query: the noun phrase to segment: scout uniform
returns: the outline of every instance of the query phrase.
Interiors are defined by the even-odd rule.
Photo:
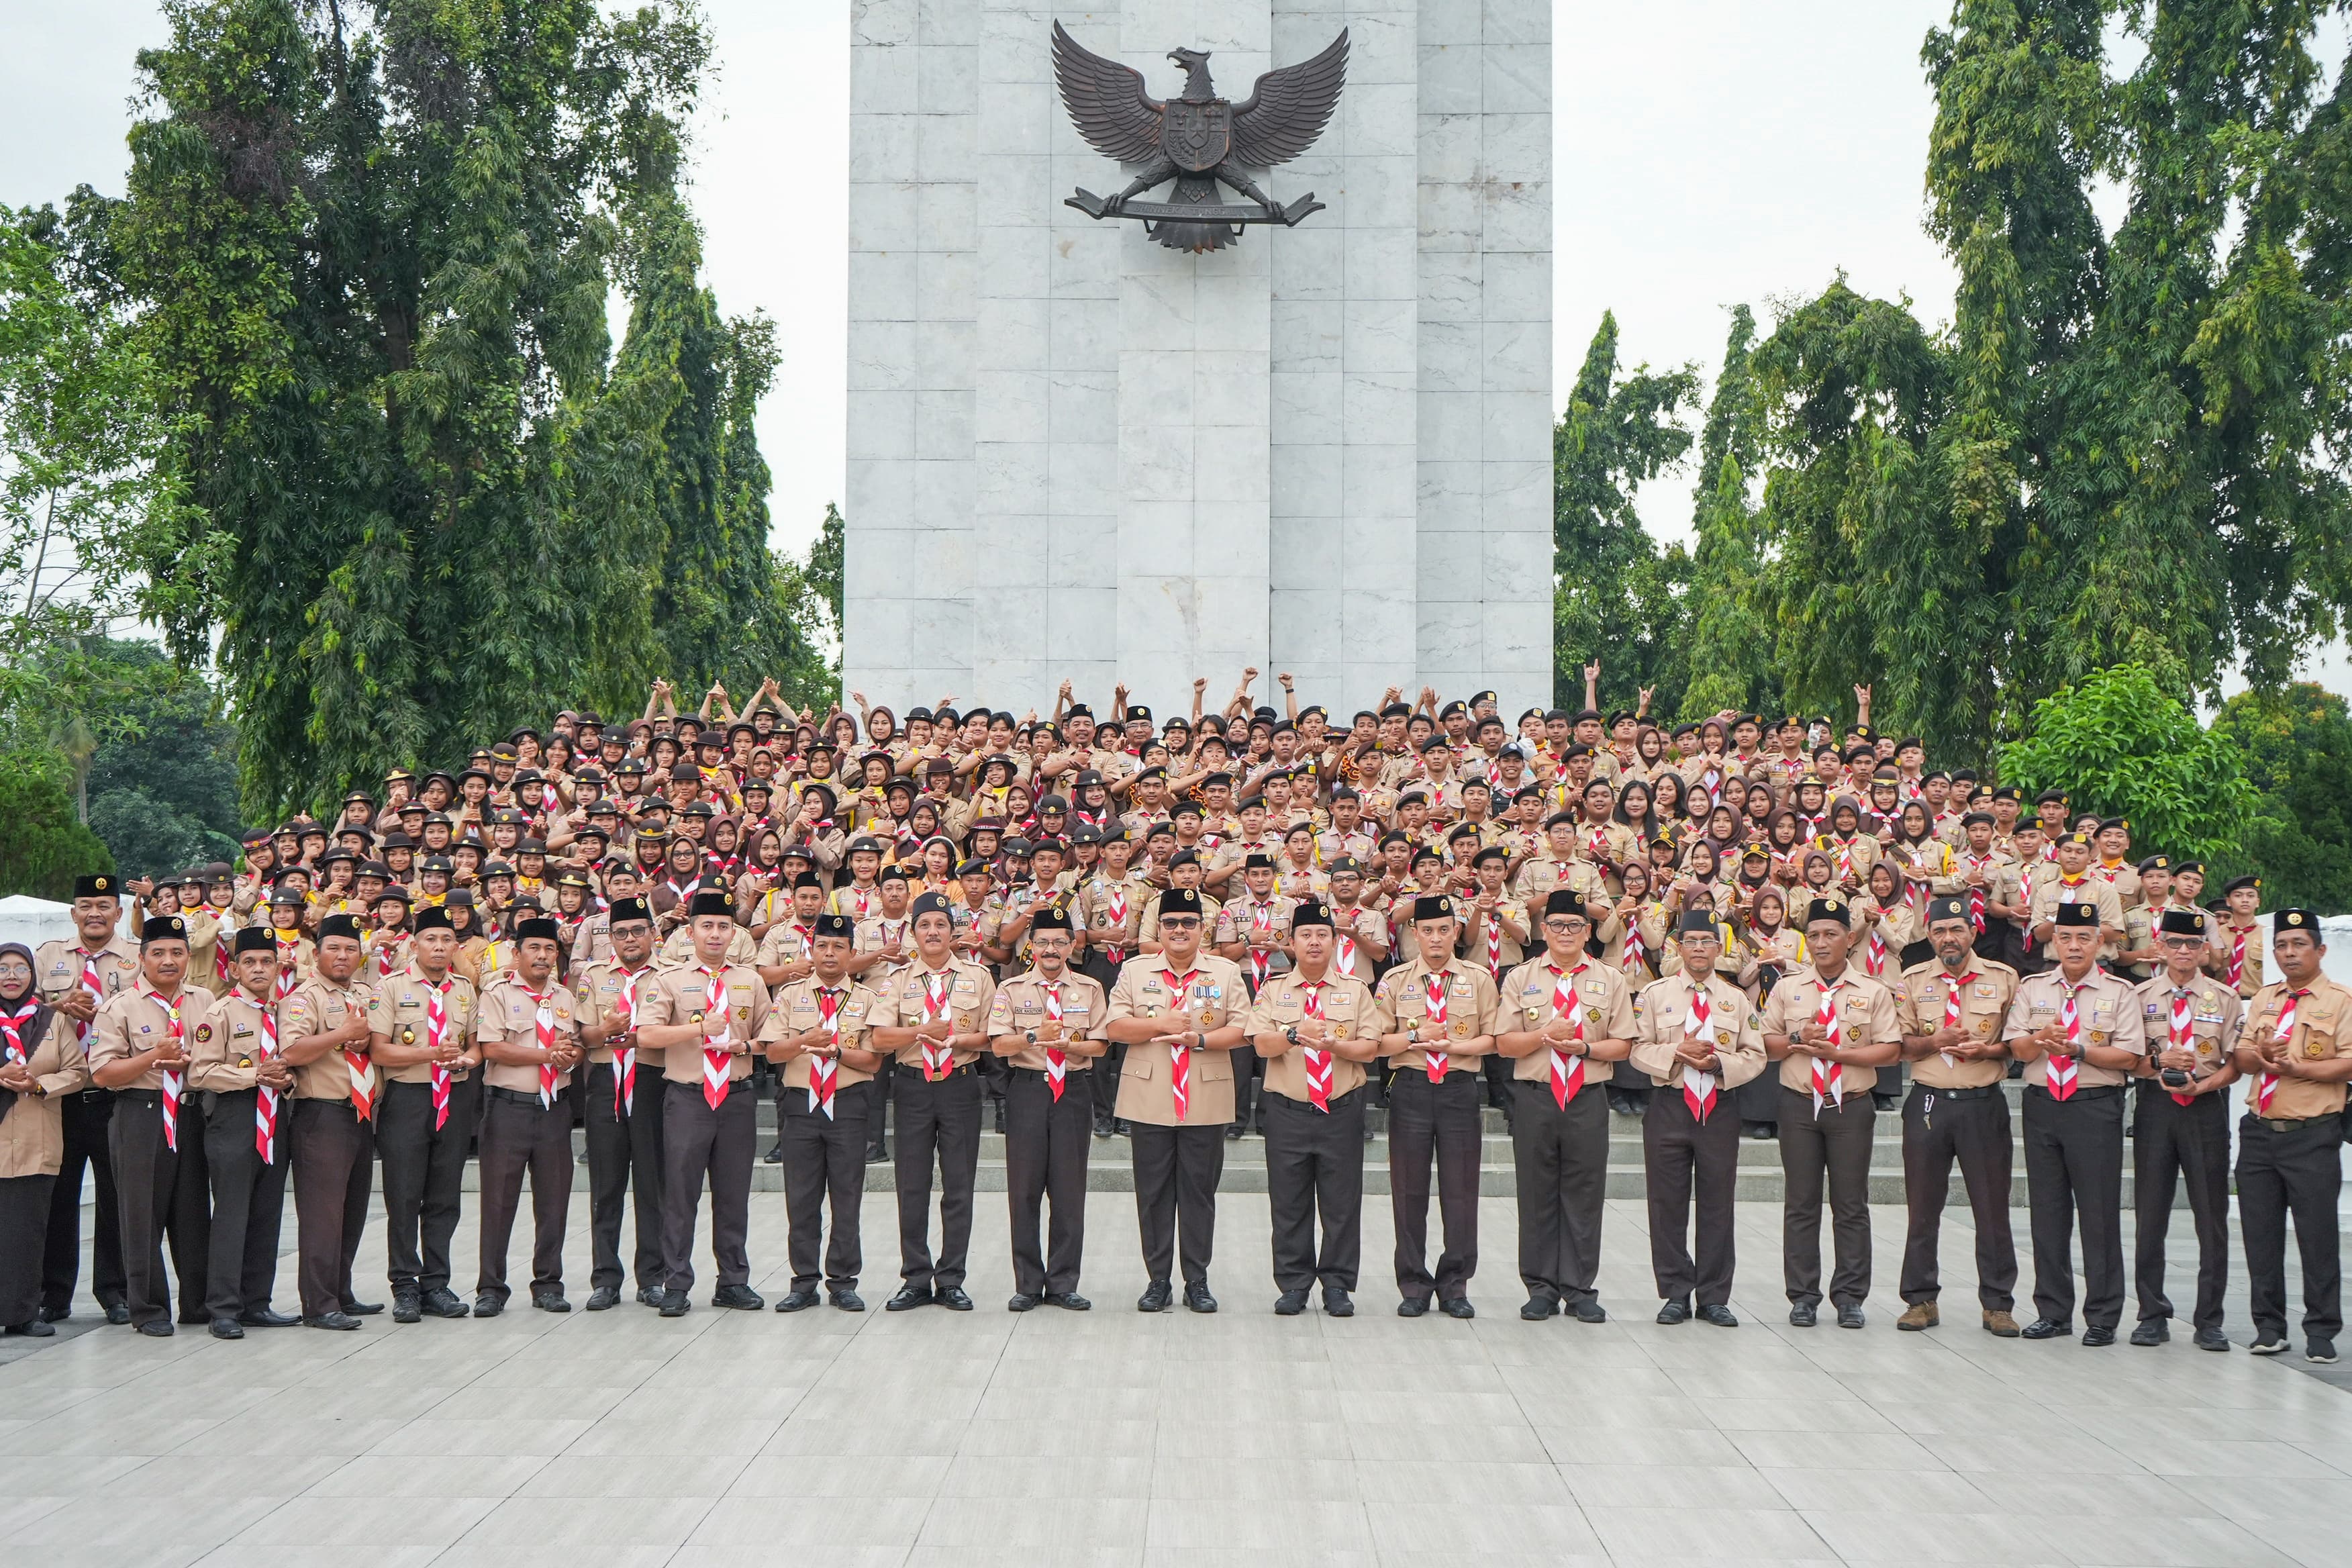
[[[200,1107],[211,1203],[205,1310],[215,1337],[236,1338],[238,1327],[284,1326],[294,1321],[271,1310],[286,1184],[291,1163],[289,1095],[259,1083],[262,1064],[283,1054],[276,1002],[267,997],[257,1001],[240,984],[215,1002],[210,1028],[190,1047],[187,1088]],[[235,938],[235,952],[272,950],[268,933],[256,931]]]
[[[287,1110],[298,1225],[298,1280],[303,1317],[315,1326],[339,1313],[354,1320],[353,1268],[368,1215],[374,1180],[376,1116],[383,1085],[368,1055],[369,1039],[363,1035],[357,1042],[294,1068],[295,1084]],[[371,991],[363,984],[337,984],[316,974],[277,1005],[280,1048],[290,1048],[311,1036],[340,1031],[367,1015]]]
[[[902,1291],[922,1298],[961,1290],[966,1275],[981,1132],[982,1085],[976,1051],[919,1040],[897,1048],[891,1092],[898,1131],[895,1173],[901,1248]],[[936,971],[919,956],[877,991],[870,1019],[875,1026],[909,1027],[950,1018],[957,1034],[980,1033],[993,998],[994,984],[985,966],[954,956]],[[935,1162],[940,1187],[940,1246],[935,1258],[929,1244],[929,1212]],[[915,914],[950,911],[943,897],[926,893],[910,906]]]
[[[1643,1151],[1654,1274],[1664,1302],[1660,1321],[1680,1322],[1689,1313],[1694,1295],[1700,1316],[1727,1306],[1736,1262],[1732,1226],[1739,1130],[1737,1118],[1723,1102],[1728,1092],[1759,1075],[1767,1065],[1757,1016],[1743,993],[1717,973],[1699,978],[1679,974],[1644,986],[1636,998],[1637,1037],[1629,1060],[1654,1082],[1644,1117]],[[1685,1037],[1703,1041],[1711,1037],[1718,1066],[1712,1073],[1691,1069],[1675,1053]],[[1685,924],[1712,925],[1703,915],[1688,915]],[[1696,1259],[1690,1244],[1696,1204]]]
[[[2209,971],[2225,982],[2243,999],[2251,1000],[2264,985],[2264,949],[2258,921],[2250,920],[2240,925],[2225,913],[2210,925],[2211,949],[2208,961]],[[2243,878],[2228,885],[2231,889],[2253,881]]]
[[[1202,945],[1220,949],[1240,943],[1244,951],[1240,963],[1250,995],[1254,997],[1272,977],[1287,972],[1292,963],[1287,954],[1270,944],[1286,937],[1296,900],[1275,891],[1261,897],[1244,889],[1223,905]],[[1254,1047],[1244,1043],[1227,1054],[1234,1076],[1235,1110],[1231,1136],[1237,1137],[1253,1125],[1258,1063]],[[1264,851],[1253,850],[1244,865],[1258,861]]]
[[[378,984],[368,995],[370,1036],[410,1047],[455,1046],[464,1054],[449,1064],[426,1062],[381,1070],[375,1131],[382,1160],[387,1228],[387,1267],[396,1321],[413,1321],[420,1309],[443,1317],[465,1317],[467,1310],[450,1289],[450,1246],[457,1223],[466,1159],[479,1117],[478,1053],[472,1049],[478,995],[473,984],[452,968],[436,983],[414,963]],[[446,910],[426,910],[418,915],[419,929],[447,928]]]
[[[110,1321],[125,1321],[125,1280],[118,1190],[109,1146],[116,1094],[86,1080],[67,1092],[57,1109],[62,1145],[57,1178],[52,1186],[42,1265],[42,1318],[54,1321],[68,1316],[80,1270],[80,1203],[87,1166],[94,1191],[91,1250],[93,1293]],[[35,986],[43,1002],[52,1005],[79,987],[100,1004],[138,980],[136,943],[112,932],[96,950],[84,950],[80,937],[42,943],[34,952]],[[119,881],[110,873],[77,878],[74,898],[118,896]],[[58,1016],[52,1026],[65,1031],[85,1058],[95,1037],[96,1018],[79,1022]]]
[[[869,1121],[877,1109],[873,1074],[842,1060],[799,1053],[782,1062],[779,1109],[793,1285],[779,1310],[814,1303],[820,1278],[835,1304],[849,1310],[863,1307],[855,1293],[862,1268],[861,1208]],[[839,1050],[866,1050],[877,993],[848,974],[829,987],[813,973],[778,988],[767,1032],[772,1041],[821,1030]],[[831,913],[818,917],[818,934],[852,937],[848,917]],[[829,1245],[824,1235],[828,1207],[832,1225]]]
[[[1433,969],[1417,957],[1383,976],[1375,993],[1375,1027],[1381,1036],[1406,1035],[1408,1043],[1392,1050],[1388,1126],[1396,1242],[1395,1270],[1406,1316],[1427,1309],[1433,1294],[1451,1315],[1468,1316],[1466,1292],[1477,1263],[1477,1210],[1483,1148],[1481,1069],[1475,1058],[1454,1058],[1447,1047],[1494,1034],[1496,1006],[1496,981],[1486,970],[1454,957]],[[1433,1157],[1444,1242],[1433,1274],[1427,1265],[1427,1220]],[[1451,916],[1448,900],[1421,897],[1408,912],[1414,921]]]
[[[86,1057],[68,1019],[58,1015],[12,1016],[0,1005],[0,1062],[21,1064],[33,1077],[34,1087],[28,1091],[0,1090],[0,1331],[42,1336],[56,1334],[43,1312],[45,1236],[65,1142],[61,1112],[88,1082]],[[45,972],[36,963],[36,983]]]
[[[1121,879],[1100,872],[1080,883],[1072,908],[1072,918],[1084,932],[1086,946],[1078,966],[1108,993],[1126,960],[1138,950],[1143,922],[1157,893],[1147,879],[1132,873]],[[1114,1106],[1126,1046],[1111,1041],[1089,1072],[1088,1084],[1093,1099],[1093,1130],[1097,1137],[1111,1136],[1115,1124]]]
[[[2251,1073],[2236,1172],[2257,1350],[2284,1350],[2287,1322],[2284,1257],[2288,1215],[2293,1214],[2301,1264],[2305,1310],[2303,1321],[2310,1359],[2334,1359],[2334,1339],[2341,1329],[2341,1271],[2337,1206],[2341,1184],[2340,1143],[2347,1085],[2258,1071]],[[2300,988],[2282,980],[2263,986],[2248,1007],[2241,1048],[2280,1040],[2292,1060],[2324,1063],[2352,1054],[2352,993],[2320,974]],[[2273,913],[2273,933],[2317,929],[2317,918],[2308,910],[2286,908]]]
[[[1911,1089],[1903,1108],[1903,1161],[1907,1212],[1906,1241],[1898,1288],[1910,1308],[1898,1328],[1925,1328],[1937,1320],[1939,1232],[1953,1165],[1958,1162],[1974,1226],[1979,1299],[1989,1327],[2012,1312],[2017,1268],[2009,1203],[2014,1145],[2004,1081],[2006,1058],[1965,1060],[1935,1051],[1910,1062]],[[1957,972],[1935,959],[1905,971],[1898,997],[1899,1026],[1908,1037],[1928,1036],[1950,1026],[1979,1041],[2000,1039],[2021,978],[2013,968],[1970,953]],[[1951,918],[1966,910],[1965,900],[1954,900],[1930,910],[1938,918]]]
[[[1036,1037],[1044,1025],[1057,1024],[1067,1039],[1105,1039],[1108,1021],[1108,996],[1097,980],[1069,968],[1050,982],[1034,967],[996,987],[987,1026],[993,1047],[1006,1058],[1013,1074],[1006,1093],[1005,1161],[1016,1305],[1023,1298],[1062,1303],[1075,1296],[1082,1262],[1088,1153],[1095,1097],[1090,1087],[1096,1063]],[[1050,1230],[1041,1232],[1042,1208],[1051,1205]],[[1041,916],[1041,929],[1056,929],[1050,919]]]
[[[2124,1092],[2128,1075],[2058,1050],[2027,1061],[2024,1072],[2024,1139],[2035,1276],[2033,1293],[2039,1321],[2025,1331],[2030,1339],[2071,1334],[2075,1289],[2071,1247],[2077,1213],[2083,1231],[2084,1324],[2110,1342],[2121,1314],[2125,1284],[2120,1225]],[[2015,1051],[2021,1038],[2046,1026],[2058,1025],[2069,1041],[2145,1053],[2147,1045],[2140,1001],[2130,984],[2095,966],[2077,982],[2069,982],[2056,967],[2020,983],[2002,1036]],[[2061,926],[2088,927],[2104,919],[2090,900],[2062,907],[2054,917]]]
[[[1596,1289],[1608,1161],[1607,1089],[1617,1064],[1591,1058],[1589,1047],[1604,1040],[1633,1040],[1637,1029],[1632,986],[1622,973],[1580,953],[1564,965],[1546,951],[1510,970],[1498,987],[1497,1031],[1538,1033],[1556,1019],[1568,1022],[1576,1034],[1567,1048],[1544,1043],[1511,1063],[1514,1102],[1510,1120],[1519,1227],[1518,1270],[1536,1316],[1549,1317],[1562,1307],[1589,1321],[1599,1321]],[[1548,895],[1544,913],[1585,913],[1586,905],[1573,890]]]
[[[507,1253],[527,1170],[531,1190],[534,1228],[530,1295],[534,1308],[568,1311],[562,1287],[562,1241],[575,1164],[571,1144],[572,1068],[557,1065],[556,1056],[580,1050],[578,1001],[551,971],[536,991],[514,972],[504,976],[482,994],[477,1026],[477,1041],[538,1050],[545,1057],[530,1064],[498,1062],[484,1052],[484,1101],[478,1154],[480,1246],[475,1316],[495,1316],[508,1301]],[[531,918],[519,922],[517,942],[536,938],[556,941],[555,921]]]
[[[662,1260],[663,1113],[667,1099],[662,1078],[665,1052],[635,1044],[635,1023],[656,973],[651,961],[633,972],[611,955],[574,970],[578,1016],[584,1021],[600,1021],[615,1013],[633,1021],[628,1031],[591,1047],[585,1069],[585,1138],[589,1171],[592,1243],[591,1310],[599,1310],[596,1290],[615,1292],[634,1278],[637,1300],[657,1306],[666,1276]],[[634,1225],[634,1246],[628,1268],[622,1262],[620,1238],[625,1204]],[[614,904],[625,918],[650,919],[641,900],[621,900]]]
[[[2136,1218],[2134,1270],[2140,1314],[2133,1342],[2160,1342],[2173,1310],[2165,1289],[2166,1245],[2177,1180],[2185,1182],[2198,1242],[2197,1297],[2192,1321],[2200,1342],[2228,1346],[2222,1327],[2227,1279],[2230,1136],[2227,1082],[2195,1093],[2198,1081],[2211,1079],[2231,1065],[2244,1008],[2233,989],[2199,973],[2187,986],[2175,986],[2167,968],[2137,986],[2150,1065],[2137,1089],[2133,1143]],[[2154,1058],[2171,1047],[2189,1049],[2197,1058],[2188,1083],[2173,1084],[2158,1078]],[[2158,917],[2164,932],[2205,939],[2205,917],[2196,910],[2173,910]]]

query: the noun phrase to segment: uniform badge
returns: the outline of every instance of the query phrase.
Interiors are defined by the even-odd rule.
[[[1601,1020],[1601,1015],[1600,1009],[1596,1006],[1591,1006],[1587,1009],[1586,1016],[1589,1023],[1598,1024]]]
[[[401,1040],[404,1045],[414,1045],[415,1040],[415,1031],[412,1026],[404,1026],[401,1032]]]
[[[704,1014],[699,1010],[696,1010],[691,1014],[689,1022],[698,1024],[704,1022]]]
[[[2330,1053],[2322,1041],[2313,1035],[2306,1033],[2305,1043],[2305,1058],[2311,1060],[2318,1060],[2326,1058]]]
[[[1728,1030],[1717,1030],[1716,1035],[1717,1043],[1720,1046],[1727,1046],[1731,1043],[1732,1036]]]
[[[248,1057],[240,1057],[237,1064],[240,1068],[250,1068],[253,1065],[252,1058]]]
[[[212,1037],[213,1031],[211,1023],[199,1023],[194,1031],[194,1039],[200,1043],[208,1042]]]

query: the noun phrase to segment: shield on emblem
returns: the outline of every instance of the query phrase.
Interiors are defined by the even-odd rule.
[[[1231,146],[1231,105],[1224,99],[1195,103],[1180,100],[1166,103],[1161,139],[1163,150],[1180,169],[1193,173],[1205,172],[1223,161]]]

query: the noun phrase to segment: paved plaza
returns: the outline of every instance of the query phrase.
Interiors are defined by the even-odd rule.
[[[877,1310],[895,1281],[895,1219],[887,1194],[867,1199],[868,1313],[737,1314],[707,1307],[668,1322],[644,1308],[396,1326],[380,1315],[356,1334],[287,1329],[225,1345],[189,1327],[166,1343],[92,1323],[88,1296],[58,1341],[11,1341],[0,1375],[0,1532],[12,1560],[46,1568],[307,1564],[1626,1564],[1685,1561],[2341,1566],[2352,1536],[2352,1394],[2292,1360],[2152,1349],[1994,1341],[1975,1327],[1966,1209],[1948,1215],[1946,1326],[1927,1335],[1895,1332],[1901,1209],[1875,1208],[1877,1276],[1867,1331],[1789,1329],[1778,1284],[1779,1205],[1740,1204],[1739,1330],[1655,1326],[1641,1204],[1609,1203],[1601,1326],[1518,1321],[1512,1202],[1486,1199],[1475,1322],[1394,1318],[1388,1204],[1368,1201],[1359,1316],[1275,1318],[1264,1196],[1227,1194],[1221,1202],[1213,1318],[1133,1311],[1142,1284],[1131,1199],[1097,1191],[1090,1198],[1086,1313],[1003,1311],[1011,1283],[1003,1197],[981,1194],[970,1315]],[[773,1299],[784,1289],[784,1205],[764,1191],[752,1201],[753,1284]],[[585,1196],[575,1198],[566,1268],[574,1303],[587,1294]],[[362,1295],[382,1300],[380,1232],[362,1247]],[[460,1293],[472,1277],[472,1199],[459,1232]],[[2241,1278],[2230,1328],[2247,1336]]]

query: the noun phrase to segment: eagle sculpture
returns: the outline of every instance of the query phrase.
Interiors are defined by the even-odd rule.
[[[1345,29],[1315,58],[1261,74],[1249,98],[1236,104],[1215,94],[1205,51],[1179,47],[1168,53],[1187,73],[1181,96],[1163,102],[1149,96],[1139,71],[1082,47],[1057,20],[1052,29],[1052,55],[1061,96],[1078,132],[1098,153],[1124,163],[1144,165],[1125,191],[1105,199],[1081,189],[1065,203],[1096,216],[1142,217],[1151,237],[1171,248],[1198,252],[1223,247],[1238,238],[1240,224],[1274,222],[1290,226],[1323,205],[1309,194],[1286,206],[1275,203],[1242,170],[1268,168],[1297,157],[1311,146],[1330,119],[1343,85],[1349,37]],[[1133,198],[1172,179],[1176,188],[1166,203],[1137,204]],[[1216,188],[1220,182],[1248,199],[1250,205],[1222,202]]]

